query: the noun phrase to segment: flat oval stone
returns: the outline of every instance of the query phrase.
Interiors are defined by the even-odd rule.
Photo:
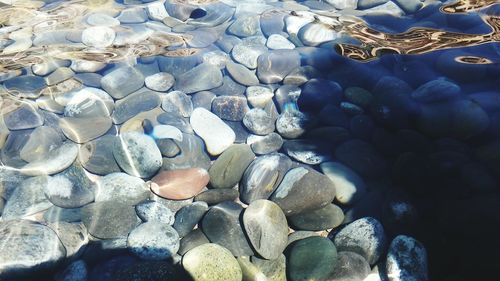
[[[423,244],[411,237],[404,235],[398,235],[390,244],[386,262],[388,279],[392,281],[401,280],[429,280],[428,275],[428,270],[427,253]]]
[[[155,74],[145,77],[145,86],[150,89],[154,91],[166,92],[167,91],[174,85],[175,81],[175,80],[174,76],[169,73],[165,72],[160,72]]]
[[[195,281],[210,281],[215,280],[238,281],[242,281],[242,273],[238,263],[229,250],[216,244],[208,243],[209,244],[204,244],[192,249],[185,254],[182,260],[182,265],[192,278]]]
[[[26,165],[21,168],[21,173],[32,176],[43,175],[49,175],[57,173],[69,167],[75,160],[78,154],[78,146],[72,142],[64,142],[62,145],[50,151],[45,159],[41,159],[30,163]]]
[[[195,108],[190,118],[190,122],[193,129],[205,142],[208,152],[212,155],[219,155],[232,144],[234,143],[236,137],[234,131],[217,116],[204,108]]]
[[[266,135],[272,133],[275,129],[275,123],[271,116],[269,116],[265,110],[258,108],[253,108],[244,115],[243,123],[248,130],[253,133],[259,135]]]
[[[213,163],[209,170],[210,180],[210,185],[214,188],[231,188],[237,184],[241,179],[246,169],[253,160],[255,156],[248,145],[244,144],[234,144],[224,151]]]
[[[266,259],[274,259],[279,258],[283,251],[287,247],[288,233],[288,226],[286,218],[279,206],[273,202],[264,199],[253,201],[245,210],[243,216],[243,223],[245,230],[252,245],[259,255]]]
[[[241,182],[239,186],[240,198],[243,202],[249,204],[254,201],[260,199],[268,199],[281,182],[286,173],[292,166],[292,161],[285,155],[278,153],[271,154],[258,157],[253,161],[245,171]]]
[[[281,35],[277,34],[273,34],[268,37],[266,44],[267,47],[274,50],[281,49],[294,49],[295,45],[287,39]]]
[[[306,129],[308,125],[309,119],[307,115],[297,110],[288,110],[281,114],[280,114],[276,122],[276,130],[282,137],[287,138],[297,138],[304,134]]]
[[[289,217],[289,221],[294,228],[302,230],[318,231],[330,229],[335,228],[342,224],[344,220],[344,214],[342,210],[337,206],[333,204],[329,204],[324,207],[319,209],[305,212],[295,215]]]
[[[105,202],[98,202],[87,205],[82,208],[82,221],[91,235],[101,239],[107,239],[126,238],[130,231],[138,225],[139,221],[137,217],[133,206],[117,201],[107,201]]]
[[[111,118],[107,117],[88,117],[84,118],[72,117],[65,117],[60,119],[59,125],[65,135],[71,140],[76,143],[85,143],[92,140],[97,138],[103,135],[111,128],[112,124]]]
[[[66,249],[66,257],[71,259],[75,259],[81,257],[89,241],[88,233],[84,225],[80,222],[76,223],[62,222],[57,222],[48,225],[57,235]]]
[[[38,110],[35,106],[30,103],[22,103],[21,105],[12,111],[3,113],[3,120],[5,124],[9,130],[19,130],[35,128],[39,126],[43,125],[44,121]]]
[[[177,91],[178,90],[182,91],[188,94],[206,90],[210,90],[217,87],[221,86],[223,81],[223,77],[221,72],[219,68],[215,66],[211,65],[207,63],[203,63],[182,74],[177,77],[174,87]]]
[[[193,230],[183,237],[180,241],[180,247],[178,251],[179,255],[183,255],[186,253],[190,250],[201,245],[211,243],[208,239],[203,233],[200,228],[198,228]]]
[[[260,81],[267,84],[276,83],[280,82],[294,69],[300,66],[300,56],[298,52],[294,50],[274,50],[261,54],[257,61],[257,75]]]
[[[213,92],[207,91],[202,91],[196,93],[192,95],[192,98],[193,108],[202,107],[208,110],[211,110],[213,100],[216,96]]]
[[[174,214],[169,208],[165,206],[160,203],[153,201],[145,201],[135,206],[136,213],[141,220],[145,222],[152,221],[156,221],[162,223],[168,224],[169,225],[173,225],[174,221]]]
[[[365,258],[371,265],[375,264],[379,259],[387,247],[387,243],[385,233],[383,227],[379,221],[370,217],[366,217],[357,220],[349,224],[337,233],[334,238],[334,242],[339,251],[351,251],[359,254]]]
[[[326,280],[333,272],[335,264],[337,260],[337,251],[334,244],[329,239],[316,236],[314,237],[309,237],[292,243],[289,247],[289,251],[287,251],[287,269],[288,275],[292,281],[305,280]]]
[[[199,168],[191,168],[187,169],[183,169],[168,171],[161,171],[152,179],[151,190],[157,195],[165,198],[177,200],[190,198],[193,197],[201,191],[209,182],[209,174],[205,169]]]
[[[143,87],[144,83],[144,77],[142,73],[135,68],[131,67],[122,67],[116,69],[102,77],[101,81],[101,85],[103,89],[115,99],[119,99],[123,98],[128,95]]]
[[[180,115],[183,117],[189,117],[193,110],[193,105],[191,99],[191,97],[180,91],[173,91],[168,93],[161,96],[162,102],[162,107],[166,112],[173,113]]]
[[[329,144],[314,140],[286,140],[283,145],[283,149],[287,155],[296,160],[306,164],[312,165],[316,165],[321,163],[330,159],[329,152]]]
[[[273,201],[279,205],[287,216],[294,215],[307,211],[318,209],[332,202],[336,194],[335,187],[331,181],[324,175],[313,170],[310,170],[302,167],[298,167],[288,171],[280,184],[270,198]]]
[[[240,223],[240,216],[243,209],[240,205],[234,202],[227,201],[214,206],[206,213],[201,222],[201,228],[204,233],[212,243],[215,243],[227,248],[235,256],[248,256],[253,255],[253,252],[243,230],[243,227]]]
[[[252,149],[255,154],[262,155],[271,153],[276,152],[282,147],[283,141],[282,137],[278,134],[273,132],[269,134],[264,136],[253,135],[249,135],[246,142]]]
[[[64,111],[64,115],[70,117],[94,117],[101,116],[106,117],[110,116],[113,111],[114,107],[114,102],[111,96],[105,92],[101,90],[96,88],[87,87],[69,95],[69,100],[63,102],[65,106]]]
[[[116,36],[116,34],[114,30],[108,27],[104,26],[96,26],[92,27],[89,27],[83,30],[82,35],[82,43],[90,47],[103,48],[110,46],[113,42]]]
[[[249,70],[248,68],[241,64],[235,63],[229,60],[226,64],[226,69],[229,74],[235,81],[243,85],[248,86],[254,86],[259,84],[259,81],[257,77],[254,72],[254,71]]]
[[[248,99],[248,102],[254,107],[264,108],[272,99],[274,95],[273,91],[268,87],[260,86],[251,86],[246,89],[246,93],[245,93]]]
[[[208,155],[205,151],[205,146],[202,139],[197,136],[192,134],[184,133],[183,136],[182,142],[174,141],[180,149],[182,153],[172,158],[163,158],[163,170],[171,170],[186,169],[195,167],[202,168],[208,170],[211,164],[210,159]]]
[[[40,176],[28,178],[20,182],[18,186],[15,188],[5,204],[2,214],[2,219],[5,220],[19,219],[39,212],[50,208],[53,204],[45,197],[44,188],[48,182],[47,176]]]
[[[75,74],[70,68],[66,67],[60,67],[53,72],[47,76],[45,77],[46,83],[48,86],[52,86],[60,83],[73,77]]]
[[[343,204],[351,204],[357,201],[367,193],[366,185],[363,179],[356,173],[348,167],[338,162],[325,162],[320,165],[321,170],[334,184],[337,192],[336,196],[336,200]]]
[[[214,98],[212,102],[211,107],[212,112],[222,119],[232,121],[241,121],[249,109],[247,102],[247,99],[243,96],[236,95],[234,96],[219,96]]]
[[[47,86],[44,79],[40,77],[33,75],[22,75],[24,76],[19,76],[11,78],[3,82],[5,89],[9,92],[13,93],[17,93],[20,95],[25,95],[31,97],[38,97],[43,89]]]
[[[61,260],[66,257],[66,250],[56,234],[52,229],[44,225],[26,220],[14,220],[12,221],[4,221],[0,223],[0,240],[10,246],[0,251],[0,271],[3,277],[7,278],[22,274],[33,272],[34,273],[43,270],[52,269]]]
[[[286,259],[285,255],[281,254],[279,258],[271,260],[263,259],[256,256],[251,256],[251,262],[266,276],[268,281],[286,281]]]
[[[47,126],[40,126],[35,129],[30,135],[28,140],[21,149],[19,154],[22,159],[27,162],[31,162],[39,160],[46,158],[51,149],[51,148],[60,146],[64,140],[54,128]]]
[[[313,22],[306,25],[302,27],[297,35],[303,44],[309,46],[316,46],[326,42],[334,40],[338,37],[337,33],[332,26],[326,24]]]
[[[161,153],[153,139],[151,137],[135,132],[128,132],[121,135],[115,142],[113,149],[113,155],[119,165],[124,171],[133,176],[145,178],[152,177],[162,165],[162,158]]]
[[[153,109],[159,106],[161,102],[159,95],[154,92],[150,91],[144,91],[142,92],[138,92],[131,94],[124,98],[116,102],[114,111],[112,115],[113,123],[116,124],[121,124],[142,112],[145,112]]]
[[[197,195],[194,199],[195,201],[200,202],[204,202],[208,204],[209,205],[213,205],[226,201],[234,201],[239,197],[239,193],[238,190],[234,189],[211,189],[204,191]]]
[[[119,173],[112,173],[100,178],[96,181],[95,196],[95,202],[111,201],[116,200],[124,202],[133,205],[135,205],[143,201],[149,197],[149,190],[147,184],[140,178],[131,176],[127,174],[118,172]]]
[[[255,69],[258,65],[258,57],[267,51],[266,47],[262,45],[246,43],[239,43],[232,48],[231,54],[234,60],[239,63],[250,69]]]
[[[193,230],[193,229],[198,223],[202,218],[207,211],[208,211],[208,207],[207,203],[203,202],[193,202],[192,204],[182,207],[175,215],[175,221],[173,224],[174,230],[175,228],[181,238],[183,237]]]
[[[104,136],[86,143],[79,147],[78,160],[86,170],[92,173],[100,175],[106,175],[112,173],[121,171],[113,155],[113,148],[116,136],[110,135],[104,135]]]
[[[127,246],[131,252],[142,259],[151,260],[161,260],[172,257],[179,250],[179,237],[176,231],[172,227],[167,224],[163,224],[157,221],[150,221],[141,224],[130,232],[127,239]]]
[[[259,32],[260,32],[260,20],[259,22],[260,17],[256,15],[252,15],[250,16],[242,16],[237,18],[228,29],[228,32],[239,37],[246,37],[250,36],[255,35]]]
[[[335,264],[335,268],[332,274],[327,280],[330,281],[339,281],[360,280],[364,280],[370,274],[371,270],[370,266],[366,260],[361,256],[353,252],[346,251],[338,252],[338,258]]]

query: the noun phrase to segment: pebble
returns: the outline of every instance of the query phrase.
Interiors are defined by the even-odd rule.
[[[392,281],[415,280],[422,280],[424,281],[429,280],[428,273],[427,252],[422,243],[411,237],[404,235],[399,235],[394,238],[389,247],[386,264],[388,280]]]
[[[296,160],[306,164],[312,165],[316,165],[326,161],[330,158],[327,144],[319,141],[311,140],[288,140],[284,142],[283,147],[284,152],[290,157]]]
[[[102,62],[97,61],[83,60],[75,59],[73,60],[72,60],[70,65],[70,69],[77,73],[81,73],[75,75],[77,79],[82,78],[81,80],[86,80],[88,79],[83,79],[83,77],[95,77],[99,78],[98,85],[100,85],[100,78],[102,78],[99,74],[95,73],[105,68],[106,64]],[[83,75],[83,74],[87,74],[88,75]],[[88,83],[83,83],[86,84]]]
[[[216,96],[215,94],[209,91],[201,91],[191,95],[191,99],[193,104],[193,108],[202,107],[208,110],[211,110],[213,101]]]
[[[155,74],[145,77],[145,86],[150,89],[154,91],[166,92],[167,91],[174,85],[175,81],[175,79],[173,75],[169,73],[165,72],[160,72]]]
[[[211,243],[208,239],[203,233],[200,228],[198,228],[193,230],[183,237],[180,241],[180,247],[178,251],[179,255],[183,255],[186,253],[190,250],[196,247],[201,245]]]
[[[250,261],[250,257],[246,257],[242,256],[243,257],[237,257],[237,260],[239,264],[242,271],[243,279],[244,280],[267,280],[266,276],[253,264]]]
[[[43,213],[43,218],[47,223],[68,222],[77,222],[81,221],[81,208],[74,208],[70,209],[58,207],[57,206],[53,206]]]
[[[256,69],[258,65],[257,61],[259,56],[267,51],[267,49],[264,45],[245,43],[241,42],[243,43],[236,44],[233,48],[231,52],[232,58],[237,62],[249,69]]]
[[[120,167],[128,174],[137,177],[148,178],[153,176],[159,169],[162,165],[162,160],[161,153],[153,139],[148,136],[134,132],[128,132],[120,135],[119,139],[116,139],[113,148],[113,155]]]
[[[127,246],[132,253],[145,260],[163,260],[171,257],[179,250],[179,236],[175,230],[170,226],[157,221],[149,221],[141,224],[130,232],[127,239]]]
[[[183,117],[189,117],[193,110],[193,105],[191,99],[192,98],[181,91],[173,91],[161,96],[162,103],[161,104],[163,110],[170,113],[174,113],[179,115]]]
[[[259,16],[255,15],[250,15],[252,16],[243,16],[239,17],[228,27],[227,31],[231,34],[235,35],[239,37],[246,37],[250,36],[255,35],[260,32],[260,25]]]
[[[178,232],[179,236],[182,237],[188,235],[199,222],[208,210],[208,205],[204,202],[193,202],[192,204],[184,206],[176,212],[175,216],[175,220],[173,224],[174,229]]]
[[[259,155],[263,155],[271,153],[276,152],[280,149],[283,143],[283,140],[279,134],[273,132],[269,134],[264,136],[253,135],[249,135],[246,142],[251,148],[254,153]]]
[[[76,259],[81,257],[86,248],[89,241],[87,230],[84,225],[80,222],[74,223],[64,222],[60,221],[60,222],[53,223],[48,225],[57,235],[66,249],[66,257],[72,260]]]
[[[31,176],[45,175],[49,175],[58,173],[67,168],[74,162],[78,154],[78,146],[71,142],[64,142],[64,143],[50,151],[45,159],[36,160],[27,164],[21,168],[21,173]]]
[[[236,137],[234,131],[217,116],[204,108],[195,108],[190,118],[190,122],[193,129],[204,141],[207,147],[208,152],[213,156],[221,154],[225,150],[234,143]]]
[[[88,117],[84,118],[72,117],[65,117],[60,119],[59,125],[66,137],[76,143],[85,143],[97,138],[103,135],[111,128],[112,124],[111,118],[107,117]],[[92,126],[87,125],[92,123]]]
[[[241,269],[236,259],[235,259],[230,251],[223,247],[213,243],[209,243],[198,246],[192,249],[185,254],[182,259],[182,265],[192,278],[195,281],[210,281],[215,280],[238,281],[242,281],[242,274]]]
[[[86,21],[89,25],[96,26],[104,26],[109,27],[118,26],[120,25],[120,21],[113,17],[109,15],[101,13],[92,13],[87,17]]]
[[[250,110],[247,103],[247,99],[243,96],[236,95],[234,96],[219,96],[214,98],[211,104],[211,108],[212,112],[222,119],[230,121],[242,121],[246,113]]]
[[[257,62],[257,75],[260,81],[267,84],[276,83],[280,82],[290,73],[292,69],[299,67],[301,63],[300,56],[298,52],[294,50],[272,50],[274,51],[269,51],[259,56]]]
[[[36,98],[36,97],[40,96],[42,90],[47,86],[44,78],[33,75],[23,75],[21,76],[13,77],[3,82],[5,89],[9,92],[16,92],[21,93],[30,97]]]
[[[2,214],[2,220],[8,220],[19,219],[27,216],[32,215],[49,208],[53,205],[46,197],[44,192],[44,188],[48,183],[47,177],[43,176],[31,177],[21,181],[17,187],[15,188],[5,204]]]
[[[209,205],[213,205],[226,201],[234,201],[239,197],[239,193],[238,190],[234,189],[230,189],[224,188],[226,189],[211,189],[204,191],[197,195],[194,199],[195,201],[199,201],[207,203]]]
[[[117,173],[112,173],[100,178],[96,181],[95,196],[95,202],[113,201],[116,200],[133,205],[135,205],[143,201],[149,197],[149,190],[145,182],[140,178],[119,172]]]
[[[92,26],[94,27],[89,27],[83,30],[81,39],[82,43],[90,47],[100,48],[104,48],[112,45],[115,39],[116,35],[115,31],[111,28],[106,26]]]
[[[138,217],[144,222],[154,221],[170,225],[174,225],[174,213],[167,207],[157,202],[153,201],[146,201],[136,205],[135,208]]]
[[[246,95],[249,103],[254,107],[264,108],[272,99],[274,97],[274,93],[272,91],[269,87],[259,86],[251,86],[246,89]]]
[[[223,82],[223,77],[221,72],[219,68],[215,66],[211,65],[207,63],[203,63],[176,77],[176,81],[174,86],[175,90],[182,91],[189,94],[201,91],[210,90],[217,87],[221,86]]]
[[[370,266],[366,260],[361,256],[353,252],[345,251],[339,251],[338,254],[338,258],[335,264],[335,268],[333,272],[328,279],[330,281],[345,281],[364,280],[370,274],[371,270]]]
[[[248,69],[248,68],[241,64],[235,63],[231,61],[228,61],[225,66],[227,71],[235,81],[243,85],[248,86],[255,86],[259,84],[259,81],[257,77],[254,72]]]
[[[309,119],[307,115],[297,110],[290,110],[280,114],[276,122],[276,129],[279,134],[283,137],[292,139],[297,138],[304,134],[308,125]]]
[[[367,108],[371,103],[373,99],[373,97],[372,93],[371,93],[365,89],[360,87],[349,87],[344,90],[344,96],[346,100],[362,108]]]
[[[44,186],[44,192],[48,200],[53,204],[59,207],[68,208],[75,208],[83,206],[93,201],[94,201],[93,184],[87,176],[81,165],[76,162],[74,164],[62,172],[47,178],[47,182]]]
[[[205,147],[202,139],[192,134],[184,133],[183,136],[182,142],[175,141],[182,152],[177,156],[172,158],[163,158],[163,163],[162,170],[169,170],[186,169],[194,167],[202,168],[208,170],[210,166],[210,159],[205,151]]]
[[[69,117],[109,117],[114,109],[114,102],[111,96],[105,92],[101,90],[96,88],[87,87],[68,95],[69,99],[67,101],[60,101],[65,104],[64,111],[64,116]]]
[[[237,184],[241,179],[246,169],[251,163],[255,156],[248,145],[244,144],[234,144],[225,150],[213,163],[209,170],[211,188],[231,188]]]
[[[295,45],[286,38],[283,36],[279,34],[271,34],[268,38],[266,44],[267,47],[274,50],[281,49],[294,49]]]
[[[120,172],[120,168],[117,163],[113,155],[113,146],[117,136],[105,135],[101,137],[86,143],[81,146],[78,153],[78,160],[86,170],[92,173],[100,175],[105,175],[117,172]]]
[[[33,104],[24,102],[15,109],[9,112],[3,112],[3,120],[5,124],[9,130],[19,130],[35,128],[44,124],[43,118],[39,112],[37,107]]]
[[[179,200],[191,198],[198,194],[209,182],[209,174],[205,169],[199,168],[191,168],[187,169],[182,169],[166,171],[160,171],[152,180],[151,187],[151,191],[160,196],[168,199]]]
[[[253,108],[246,113],[243,119],[243,123],[248,130],[253,133],[257,135],[266,135],[274,132],[275,128],[274,120],[267,113],[267,112],[260,108]]]
[[[291,224],[297,229],[303,230],[318,231],[330,229],[335,228],[341,225],[344,220],[344,214],[342,210],[337,206],[333,204],[329,204],[324,207],[314,210],[305,212],[292,216],[288,218]]]
[[[142,73],[135,68],[131,67],[120,67],[103,76],[101,80],[101,85],[103,89],[115,99],[120,99],[125,97],[139,89],[144,86],[144,77]]]
[[[40,126],[33,130],[29,136],[29,138],[21,149],[19,153],[21,159],[27,162],[31,162],[44,159],[46,158],[52,148],[62,145],[63,140],[59,134],[54,128],[47,126]]]
[[[82,221],[89,233],[94,237],[101,239],[109,239],[126,238],[130,231],[138,225],[139,221],[134,210],[133,206],[117,201],[106,201],[104,202],[100,202],[92,203],[83,207],[81,211]]]
[[[251,257],[251,262],[266,276],[268,281],[286,281],[286,259],[285,255],[281,254],[279,258],[271,260],[264,259],[254,256]]]
[[[170,112],[172,113],[162,113],[157,116],[157,121],[162,124],[166,125],[170,125],[175,127],[182,131],[180,132],[186,133],[193,134],[193,131],[191,126],[187,120],[183,118],[179,114]]]
[[[347,205],[352,204],[356,202],[366,194],[367,190],[366,184],[362,178],[350,168],[338,162],[325,162],[320,165],[321,171],[334,183],[336,190],[336,199],[339,203]]]
[[[143,112],[146,112],[154,109],[161,104],[161,100],[158,94],[154,92],[150,91],[139,91],[129,95],[115,103],[115,108],[112,115],[113,123],[116,124],[121,124]]]
[[[223,79],[223,82],[221,86],[213,89],[210,91],[212,92],[218,96],[227,96],[244,95],[244,93],[246,89],[246,87],[240,84],[230,77],[230,76],[226,75]]]

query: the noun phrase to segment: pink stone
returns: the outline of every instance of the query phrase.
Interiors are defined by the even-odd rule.
[[[181,200],[193,197],[200,193],[203,188],[209,183],[209,174],[205,169],[199,168],[190,168],[188,169],[184,169],[159,172],[151,181],[151,191],[157,195],[164,198],[176,200]]]

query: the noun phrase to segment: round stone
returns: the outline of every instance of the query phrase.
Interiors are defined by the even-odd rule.
[[[295,50],[272,50],[274,51],[269,51],[259,56],[257,62],[257,75],[260,81],[267,84],[278,83],[282,81],[292,70],[300,66],[301,60],[299,53]]]
[[[200,228],[196,228],[198,229],[195,229],[190,232],[180,240],[180,247],[178,251],[179,255],[183,255],[186,253],[190,250],[201,245],[211,243],[208,239],[203,233]]]
[[[337,206],[333,204],[329,204],[324,207],[319,209],[305,212],[289,217],[290,223],[297,229],[303,230],[318,231],[330,229],[335,228],[342,224],[344,220],[344,214],[342,210]]]
[[[145,86],[152,90],[156,91],[165,92],[169,90],[174,84],[175,80],[174,76],[169,73],[164,72],[161,72],[145,77]]]
[[[109,117],[114,109],[114,102],[111,96],[105,92],[99,89],[95,88],[87,87],[72,94],[68,94],[68,99],[66,103],[66,97],[62,102],[65,106],[64,111],[64,115],[68,117],[85,117],[89,118],[94,117]]]
[[[254,72],[254,71],[249,70],[248,68],[241,64],[235,63],[231,61],[230,61],[226,63],[226,69],[230,76],[237,82],[243,85],[248,86],[255,86],[259,84],[259,81],[257,77]]]
[[[191,97],[180,91],[173,91],[166,94],[162,95],[162,108],[167,112],[177,114],[183,117],[189,117],[193,110],[193,105],[191,99]]]
[[[307,115],[297,110],[289,110],[279,115],[279,116],[276,122],[276,127],[277,131],[282,137],[287,138],[297,138],[301,136],[305,131],[307,127],[309,121]]]
[[[208,152],[212,155],[219,155],[231,145],[234,143],[236,136],[233,130],[218,117],[209,111],[203,108],[195,108],[190,118],[190,122],[193,129],[205,142]]]
[[[113,42],[116,36],[115,31],[109,27],[103,26],[96,26],[94,27],[90,27],[83,30],[82,35],[82,43],[90,47],[103,48],[110,46]]]
[[[153,201],[147,201],[139,204],[135,206],[136,213],[141,220],[145,222],[154,221],[171,225],[173,225],[174,221],[174,213],[167,207],[157,202]]]
[[[57,173],[69,167],[75,160],[78,154],[78,146],[72,142],[64,142],[62,145],[50,151],[45,159],[41,159],[30,163],[26,165],[21,168],[21,173],[32,176],[43,175],[49,175]]]
[[[170,226],[157,221],[150,221],[141,224],[130,232],[127,239],[127,246],[130,251],[142,259],[151,260],[161,260],[172,257],[179,250],[179,237],[176,231]]]
[[[194,199],[196,201],[201,201],[206,203],[209,205],[213,205],[226,201],[234,201],[239,197],[239,193],[238,190],[234,189],[230,189],[224,188],[226,189],[210,189],[203,192],[197,195]]]
[[[112,120],[108,117],[89,117],[87,118],[69,117],[60,118],[59,125],[64,134],[71,140],[76,143],[85,143],[92,140],[97,138],[103,135],[110,129],[112,125]],[[93,126],[89,126],[90,123]]]
[[[96,26],[105,26],[109,27],[116,26],[120,25],[120,21],[106,14],[98,13],[92,13],[87,17],[86,21],[89,25]]]
[[[259,155],[267,154],[278,151],[281,147],[283,143],[283,138],[278,134],[273,132],[264,136],[253,135],[249,135],[246,141],[247,144],[251,146],[252,149],[255,154],[261,154]]]
[[[175,221],[173,226],[181,237],[187,235],[198,223],[204,215],[208,210],[208,205],[204,202],[194,202],[191,204],[183,207],[176,213],[175,217]]]
[[[366,260],[361,256],[353,252],[343,251],[338,252],[338,258],[333,273],[329,276],[328,281],[345,281],[366,280],[365,278],[370,274],[371,270],[370,266]]]
[[[234,144],[224,151],[213,163],[209,170],[210,180],[210,185],[214,188],[231,188],[237,184],[241,179],[246,169],[253,160],[255,156],[248,145],[244,144]]]
[[[59,281],[83,281],[88,280],[88,271],[86,263],[82,260],[77,260],[68,265],[64,270],[57,273],[54,280]]]
[[[195,281],[210,281],[214,280],[237,281],[242,281],[242,273],[239,265],[236,259],[232,255],[230,251],[216,244],[210,243],[208,244],[201,245],[187,252],[182,259],[182,265],[192,278]]]
[[[53,147],[57,147],[61,145],[63,141],[63,139],[60,134],[57,130],[51,127],[47,126],[40,126],[33,130],[30,135],[28,141],[24,145],[20,151],[19,154],[22,160],[29,162],[45,159]]]
[[[112,173],[100,178],[96,183],[95,194],[95,202],[99,202],[117,200],[128,203],[132,205],[138,204],[138,203],[143,201],[149,197],[149,190],[145,182],[140,178],[131,176],[124,173]]]
[[[260,17],[256,15],[252,15],[250,16],[246,16],[238,17],[228,29],[228,32],[239,37],[246,37],[250,36],[255,35],[259,32],[260,32],[260,24],[259,19]]]
[[[120,167],[127,173],[133,176],[145,178],[148,178],[154,175],[162,165],[162,158],[161,153],[153,139],[151,137],[135,132],[128,132],[121,135],[115,142],[113,149],[113,155]]]
[[[40,96],[42,90],[47,86],[45,82],[44,78],[38,76],[32,75],[23,75],[21,76],[14,77],[3,82],[5,89],[9,92],[22,94],[31,97],[36,97]]]
[[[191,168],[187,169],[183,169],[159,172],[151,181],[151,190],[156,194],[164,198],[178,200],[191,198],[198,194],[209,182],[209,174],[205,169],[199,168]]]
[[[178,76],[175,83],[174,88],[185,93],[189,94],[201,91],[208,90],[221,86],[223,81],[223,77],[221,72],[219,68],[215,66],[211,65],[207,63],[203,63],[197,66]]]
[[[139,222],[133,206],[117,201],[107,201],[103,202],[98,202],[87,205],[82,208],[82,221],[91,235],[100,239],[107,239],[126,238],[130,231],[136,227]]]
[[[271,133],[275,130],[275,126],[273,118],[267,114],[265,110],[258,108],[253,108],[245,114],[243,119],[243,123],[248,130],[253,133],[259,135],[266,135]]]
[[[3,110],[3,121],[9,130],[19,130],[35,128],[39,126],[43,125],[44,121],[42,116],[35,105],[30,103],[24,102],[12,111]]]
[[[120,169],[113,155],[113,147],[116,137],[112,135],[106,135],[99,138],[86,143],[79,147],[78,160],[86,170],[92,173],[100,175],[106,175],[111,173],[120,172]]]
[[[220,96],[215,98],[214,98],[212,102],[211,107],[212,112],[218,116],[222,119],[230,121],[241,121],[247,112],[248,112],[249,108],[247,104],[247,99],[243,96]]]
[[[393,281],[414,280],[429,280],[428,275],[427,253],[425,247],[420,242],[413,238],[405,235],[398,235],[390,244],[386,262],[387,274],[389,276],[389,280]]]
[[[102,89],[104,90],[114,98],[119,99],[123,98],[128,95],[143,87],[144,83],[144,76],[140,71],[135,68],[131,67],[121,67],[114,70],[102,77],[101,82]]]
[[[257,63],[258,57],[262,54],[267,51],[266,47],[261,45],[244,43],[239,43],[234,46],[231,52],[231,54],[234,60],[239,63],[250,69],[254,69],[257,67]]]
[[[246,95],[249,103],[254,107],[264,108],[272,99],[274,97],[274,93],[273,92],[270,88],[262,86],[251,86],[246,89]]]
[[[363,179],[356,173],[348,167],[340,163],[336,162],[325,162],[320,165],[321,170],[334,184],[337,192],[336,197],[337,201],[343,204],[353,204],[365,195],[367,191],[366,185]]]
[[[158,94],[151,91],[148,90],[144,91],[139,91],[129,95],[122,99],[116,102],[115,110],[113,111],[112,118],[114,124],[121,124],[139,114],[145,112],[154,112],[153,110],[161,104],[161,100]]]
[[[270,201],[264,199],[253,201],[245,210],[243,216],[243,223],[245,230],[252,245],[259,255],[266,259],[278,259],[287,245],[288,235],[288,226],[286,218],[281,209],[278,205]]]
[[[277,49],[294,49],[295,45],[287,39],[281,35],[279,34],[271,34],[268,38],[266,44],[268,48],[276,50]]]

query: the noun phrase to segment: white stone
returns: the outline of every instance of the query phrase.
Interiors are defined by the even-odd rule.
[[[267,40],[266,46],[271,49],[294,49],[295,45],[287,39],[281,35],[277,34],[271,34]]]
[[[236,137],[234,131],[216,115],[203,108],[197,108],[193,110],[190,119],[191,125],[196,134],[200,136],[205,142],[208,152],[212,155],[219,155],[231,145],[234,143]]]
[[[366,185],[363,179],[358,175],[354,171],[348,167],[340,163],[336,162],[325,162],[320,165],[321,170],[334,184],[336,188],[336,198],[340,203],[345,204],[351,204],[360,199],[366,192]]]
[[[156,91],[160,91],[164,92],[169,90],[173,85],[175,81],[175,78],[169,73],[164,72],[160,72],[146,77],[145,80],[145,86],[150,89]]]
[[[103,26],[107,27],[118,26],[120,25],[120,21],[117,19],[105,14],[98,13],[94,13],[94,14],[89,15],[86,20],[89,25],[96,26]]]
[[[108,27],[96,26],[94,27],[90,27],[86,29],[82,32],[82,42],[86,45],[92,47],[103,48],[112,45],[114,40],[116,36],[115,31]]]
[[[167,12],[163,2],[162,1],[158,1],[156,2],[150,3],[146,6],[146,10],[148,15],[150,19],[160,21],[169,16],[168,12]]]

